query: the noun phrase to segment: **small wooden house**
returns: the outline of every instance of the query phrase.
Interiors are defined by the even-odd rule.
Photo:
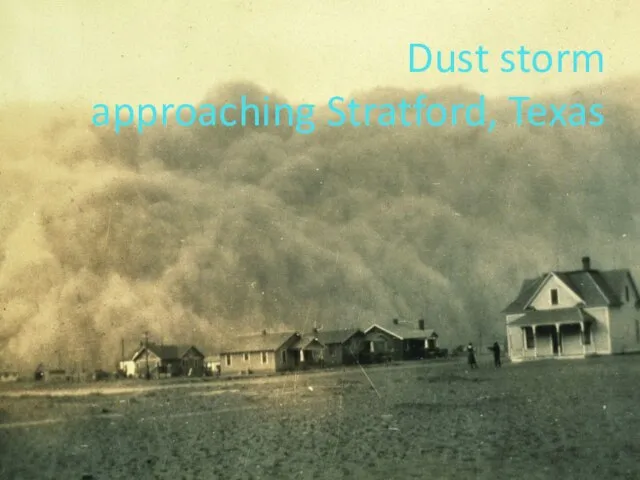
[[[193,345],[160,345],[149,343],[148,350],[143,344],[134,355],[132,359],[136,366],[135,371],[142,376],[146,375],[148,365],[150,375],[154,378],[181,376],[202,376],[204,373],[204,354]]]
[[[365,333],[359,329],[344,329],[340,330],[315,331],[314,335],[324,347],[323,352],[323,366],[329,366],[348,365],[357,363],[359,362],[364,343]]]
[[[221,374],[235,374],[255,372],[275,372],[293,370],[300,366],[300,352],[299,343],[302,337],[299,332],[268,333],[264,330],[261,334],[237,337],[231,340],[221,349]]]
[[[384,360],[413,360],[425,358],[425,351],[429,349],[437,349],[438,334],[432,329],[425,329],[424,320],[419,320],[415,326],[407,322],[401,322],[395,318],[390,325],[384,325],[374,324],[365,330],[365,352],[370,361],[374,362]]]

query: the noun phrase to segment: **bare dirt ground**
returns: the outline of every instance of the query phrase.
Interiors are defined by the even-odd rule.
[[[640,356],[624,357],[508,365],[498,371],[485,363],[479,370],[467,372],[465,364],[422,362],[395,367],[270,378],[253,380],[186,383],[148,391],[137,385],[132,388],[94,393],[54,389],[58,395],[29,395],[14,388],[0,392],[0,479],[152,479],[397,479],[420,478],[449,479],[640,479],[640,390],[636,387],[640,371]]]

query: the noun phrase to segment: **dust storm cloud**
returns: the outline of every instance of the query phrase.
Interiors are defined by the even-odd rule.
[[[0,131],[0,365],[29,370],[40,361],[108,368],[119,358],[122,337],[132,349],[147,329],[156,341],[196,343],[207,349],[215,348],[221,336],[267,328],[308,328],[315,322],[328,327],[361,326],[395,317],[413,320],[423,317],[447,345],[503,337],[501,310],[516,292],[522,279],[556,266],[578,268],[581,254],[590,254],[597,266],[633,266],[640,251],[635,241],[639,216],[640,91],[633,80],[574,93],[585,103],[603,102],[606,122],[601,128],[516,128],[513,109],[501,100],[488,99],[492,117],[502,120],[495,132],[464,128],[318,128],[311,136],[298,135],[290,128],[150,128],[140,137],[133,127],[117,136],[110,129],[90,126],[91,111],[16,105],[1,112]],[[267,93],[273,101],[286,98],[251,84],[231,84],[212,90],[206,100],[218,104],[245,95],[260,102]],[[422,93],[383,89],[358,94],[359,101],[399,100]],[[428,92],[430,98],[456,102],[477,98],[472,92],[444,90]],[[571,95],[562,94],[555,101],[566,102]]]

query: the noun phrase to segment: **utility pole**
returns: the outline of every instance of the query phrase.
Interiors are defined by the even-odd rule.
[[[146,371],[146,379],[150,381],[151,375],[150,377],[149,361],[148,340],[148,332],[149,331],[145,332],[145,351]]]

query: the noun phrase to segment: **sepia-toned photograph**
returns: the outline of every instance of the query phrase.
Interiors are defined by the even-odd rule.
[[[422,479],[537,480],[640,479],[640,55],[640,2],[601,0],[579,2],[486,0],[430,1],[161,0],[1,0],[0,5],[0,480],[120,480],[141,479],[255,480]]]

